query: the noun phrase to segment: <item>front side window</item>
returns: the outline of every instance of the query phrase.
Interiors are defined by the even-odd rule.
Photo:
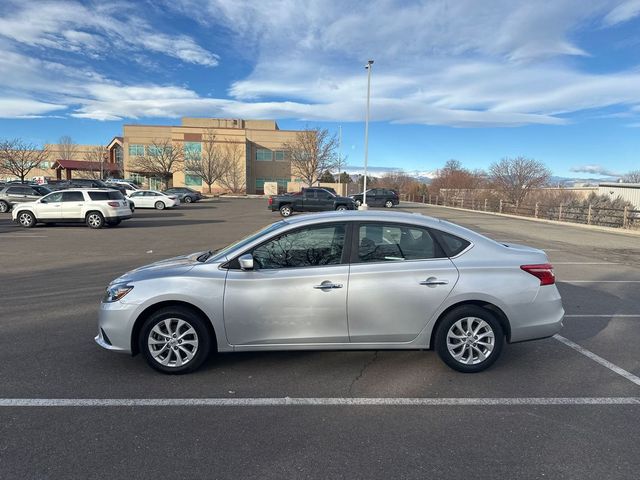
[[[363,262],[382,262],[429,259],[442,257],[430,233],[425,229],[400,225],[375,223],[361,225],[358,232],[358,261]]]
[[[51,194],[42,199],[48,203],[54,203],[61,202],[62,200],[63,193],[61,192],[55,192]]]
[[[312,226],[282,235],[259,246],[252,252],[257,269],[273,269],[307,267],[334,265],[341,263],[345,237],[346,228],[345,224],[331,224],[333,225]]]

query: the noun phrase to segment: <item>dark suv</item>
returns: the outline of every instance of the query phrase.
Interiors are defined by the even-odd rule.
[[[18,203],[29,202],[35,201],[44,195],[51,193],[51,190],[44,186],[15,183],[13,184],[9,184],[2,188],[0,188],[0,212],[3,213],[10,211],[13,206]]]
[[[373,188],[366,191],[366,201],[368,206],[382,206],[389,208],[399,204],[399,199],[398,195],[394,190],[383,188]],[[350,196],[355,202],[357,207],[363,203],[363,193],[361,193]]]

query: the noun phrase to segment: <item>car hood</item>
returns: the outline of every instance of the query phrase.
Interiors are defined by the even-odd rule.
[[[205,252],[197,252],[192,254],[175,257],[160,261],[134,269],[115,279],[111,284],[145,280],[154,278],[167,277],[184,274],[190,270],[196,265],[201,263],[196,259]]]

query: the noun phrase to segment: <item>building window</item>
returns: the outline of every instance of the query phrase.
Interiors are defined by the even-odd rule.
[[[114,148],[114,157],[115,161],[119,166],[123,165],[123,150],[121,146],[117,144]]]
[[[186,174],[185,177],[185,185],[190,186],[201,186],[202,184],[202,178],[199,176]]]
[[[134,156],[142,156],[145,154],[145,150],[144,145],[140,144],[130,144],[129,147],[129,155]]]
[[[281,150],[277,150],[274,152],[275,156],[275,160],[278,161],[286,161],[286,152]]]
[[[184,142],[184,154],[186,158],[196,158],[200,159],[202,151],[202,144],[199,142]]]
[[[45,162],[41,162],[39,166],[40,169],[48,169],[50,166],[50,162],[46,161]]]
[[[271,150],[267,149],[258,148],[256,151],[256,160],[259,161],[272,161],[273,159],[273,153]]]
[[[151,145],[147,147],[147,152],[149,155],[156,156],[160,156],[164,154],[166,148],[167,151],[168,150],[172,147],[157,146],[155,145]],[[143,153],[141,154],[144,154],[144,150]]]

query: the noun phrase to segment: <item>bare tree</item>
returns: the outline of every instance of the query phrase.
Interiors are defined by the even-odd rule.
[[[39,167],[42,162],[47,160],[48,156],[48,151],[46,147],[38,148],[32,144],[28,144],[18,139],[0,141],[0,172],[17,177],[23,182],[31,170]]]
[[[66,135],[59,138],[59,149],[58,151],[59,159],[64,160],[73,160],[76,155],[77,151],[77,146],[70,136]]]
[[[239,144],[236,143],[226,144],[222,151],[222,155],[224,162],[226,165],[224,173],[220,179],[222,185],[233,193],[240,193],[246,191],[246,168],[244,162],[244,157],[243,150]]]
[[[550,170],[541,162],[534,159],[523,157],[517,157],[515,158],[503,158],[500,162],[494,163],[490,166],[489,173],[490,179],[496,189],[505,195],[510,202],[515,203],[522,203],[528,192],[534,189],[545,186],[549,181],[551,174]]]
[[[633,170],[624,175],[620,180],[624,183],[640,183],[640,170]]]
[[[201,152],[185,152],[185,171],[192,175],[199,176],[208,187],[208,192],[212,193],[212,185],[217,182],[224,176],[229,165],[226,160],[224,151],[221,146],[216,140],[215,132],[211,129],[207,129],[203,135]]]
[[[85,152],[84,157],[84,161],[94,163],[96,164],[96,169],[79,172],[80,178],[103,179],[105,175],[104,168],[104,164],[106,163],[108,154],[105,147],[97,146]]]
[[[433,180],[431,184],[431,190],[437,193],[442,189],[451,190],[470,190],[480,188],[484,181],[484,172],[479,171],[473,172],[467,169],[463,168],[461,163],[458,160],[452,159],[447,161],[444,167],[437,172],[437,176]]]
[[[336,152],[337,146],[337,141],[335,135],[331,135],[327,129],[318,129],[316,130],[306,129],[297,133],[294,140],[285,144],[284,148],[288,153],[291,163],[291,170],[292,174],[304,180],[308,186],[312,186],[321,176],[327,170],[331,171],[337,167],[339,160]]]
[[[184,163],[184,157],[182,145],[174,145],[169,138],[168,139],[154,140],[146,147],[144,155],[136,157],[132,162],[133,170],[142,173],[161,178],[165,188],[168,188],[175,172],[182,170]]]

